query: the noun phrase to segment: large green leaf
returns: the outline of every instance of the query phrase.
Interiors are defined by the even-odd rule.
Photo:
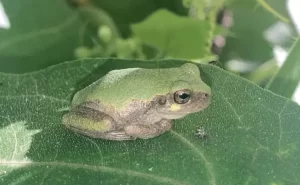
[[[211,105],[203,111],[175,121],[174,128],[169,132],[153,139],[118,142],[90,138],[77,134],[65,129],[61,122],[61,117],[64,111],[68,106],[73,93],[103,75],[111,69],[136,66],[151,68],[173,66],[179,65],[183,62],[171,60],[150,62],[109,59],[91,59],[68,62],[45,69],[37,72],[19,75],[0,73],[0,139],[1,143],[0,152],[0,184],[138,184],[168,184],[187,185],[248,184],[256,185],[261,184],[299,185],[300,162],[299,147],[300,107],[291,101],[261,88],[250,82],[210,65],[201,65],[201,75],[204,81],[211,85],[213,96]],[[207,134],[207,139],[201,139],[195,136],[195,131],[201,127]]]
[[[5,72],[11,72],[16,73],[32,71],[43,68],[50,65],[59,63],[62,61],[70,60],[74,59],[74,49],[79,46],[79,42],[84,23],[80,21],[76,12],[71,9],[65,1],[61,0],[25,0],[1,0],[2,3],[11,25],[11,29],[0,29],[0,71]]]

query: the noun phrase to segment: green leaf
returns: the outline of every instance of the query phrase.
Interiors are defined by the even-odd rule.
[[[288,98],[291,98],[295,91],[300,81],[300,72],[299,74],[300,68],[299,62],[300,60],[300,52],[299,54],[300,48],[300,39],[298,38],[291,49],[286,60],[275,76],[271,79],[266,88],[277,94],[284,96]]]
[[[99,78],[112,69],[134,67],[145,67],[149,68],[177,66],[184,62],[175,60],[149,61],[107,59],[88,59],[63,63],[37,72],[20,75],[0,73],[0,141],[11,142],[6,145],[1,144],[0,173],[0,184],[133,184],[146,184],[157,185],[168,184],[177,185],[258,184],[283,184],[294,185],[299,184],[300,162],[299,147],[300,107],[291,101],[275,94],[239,77],[224,71],[212,65],[201,65],[201,75],[204,81],[211,85],[213,96],[211,105],[203,111],[175,121],[172,131],[153,139],[118,142],[90,138],[76,134],[64,128],[61,122],[61,116],[68,107],[73,93]],[[207,135],[207,139],[201,139],[194,135],[198,128],[202,128]],[[12,154],[20,151],[20,157],[11,158]],[[15,127],[19,127],[23,134],[19,134]],[[23,137],[27,131],[28,139]],[[30,148],[26,145],[21,142],[30,144]],[[11,167],[11,171],[5,170]]]
[[[141,21],[153,12],[160,8],[165,8],[171,11],[181,15],[187,15],[187,9],[182,6],[182,0],[149,0],[145,1],[137,0],[121,0],[123,1],[117,0],[90,0],[91,4],[96,6],[104,10],[112,17],[118,28],[122,34],[126,38],[131,35],[130,24],[139,22]]]
[[[211,27],[210,22],[206,20],[203,21],[182,16],[179,16],[167,10],[162,9],[155,12],[142,22],[135,24],[131,26],[133,33],[145,43],[160,49],[168,56],[176,58],[193,59],[201,58],[208,55],[212,55],[209,48],[207,43],[212,41],[208,40],[210,37]]]
[[[7,30],[0,29],[0,71],[7,72],[19,73],[37,70],[60,62],[74,59],[74,51],[77,46],[78,48],[80,37],[81,37],[80,33],[84,25],[79,19],[76,12],[71,9],[66,2],[61,0],[51,1],[29,0],[24,1],[22,0],[4,0],[1,1],[11,24],[11,28]]]
[[[226,39],[226,45],[220,57],[220,61],[226,62],[232,59],[239,59],[256,64],[260,64],[268,60],[273,57],[273,51],[272,46],[268,40],[264,36],[264,32],[271,26],[276,23],[281,22],[289,23],[289,19],[286,6],[286,0],[251,0],[247,1],[231,0],[232,2],[227,5],[227,8],[232,11],[234,23],[230,31],[232,32],[232,36]]]

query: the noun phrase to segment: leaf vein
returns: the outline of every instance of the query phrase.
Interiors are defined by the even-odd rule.
[[[152,174],[149,174],[132,170],[124,169],[117,168],[104,166],[92,165],[76,163],[69,163],[57,161],[55,162],[42,162],[22,161],[12,161],[14,162],[9,161],[5,161],[0,159],[0,166],[17,166],[15,167],[22,166],[44,166],[61,167],[65,167],[73,169],[83,169],[95,171],[100,171],[108,173],[112,173],[121,175],[125,175],[129,176],[138,177],[146,179],[151,179],[161,183],[166,183],[174,185],[185,185],[187,184],[168,177],[164,177]]]
[[[212,165],[205,156],[203,152],[202,152],[192,143],[187,139],[178,133],[173,130],[171,130],[171,133],[174,135],[181,141],[192,149],[204,162],[208,172],[209,180],[211,185],[216,185],[216,180],[215,176],[213,172],[213,167]]]
[[[104,161],[102,151],[100,149],[99,145],[91,139],[87,137],[84,138],[86,139],[90,142],[95,146],[96,146],[97,149],[99,153],[101,160],[101,165],[103,166],[104,165]]]
[[[282,125],[282,120],[281,115],[287,105],[289,101],[289,99],[287,99],[283,107],[282,108],[282,109],[278,115],[279,119],[278,125],[279,127],[279,132],[278,147],[278,152],[280,152],[281,148],[281,143],[283,131],[282,132],[282,127],[281,123]]]

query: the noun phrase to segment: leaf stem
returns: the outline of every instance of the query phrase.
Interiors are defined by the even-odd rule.
[[[274,9],[266,2],[264,1],[266,0],[256,0],[258,4],[259,4],[269,12],[274,15],[274,16],[278,18],[282,21],[288,23],[290,23],[290,20],[282,15]]]

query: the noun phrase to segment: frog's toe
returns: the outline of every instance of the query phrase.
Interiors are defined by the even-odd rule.
[[[134,140],[137,138],[132,136],[127,135],[124,131],[113,131],[111,132],[104,133],[100,135],[97,135],[97,138],[100,138],[108,140],[115,140],[119,141],[126,140]]]

